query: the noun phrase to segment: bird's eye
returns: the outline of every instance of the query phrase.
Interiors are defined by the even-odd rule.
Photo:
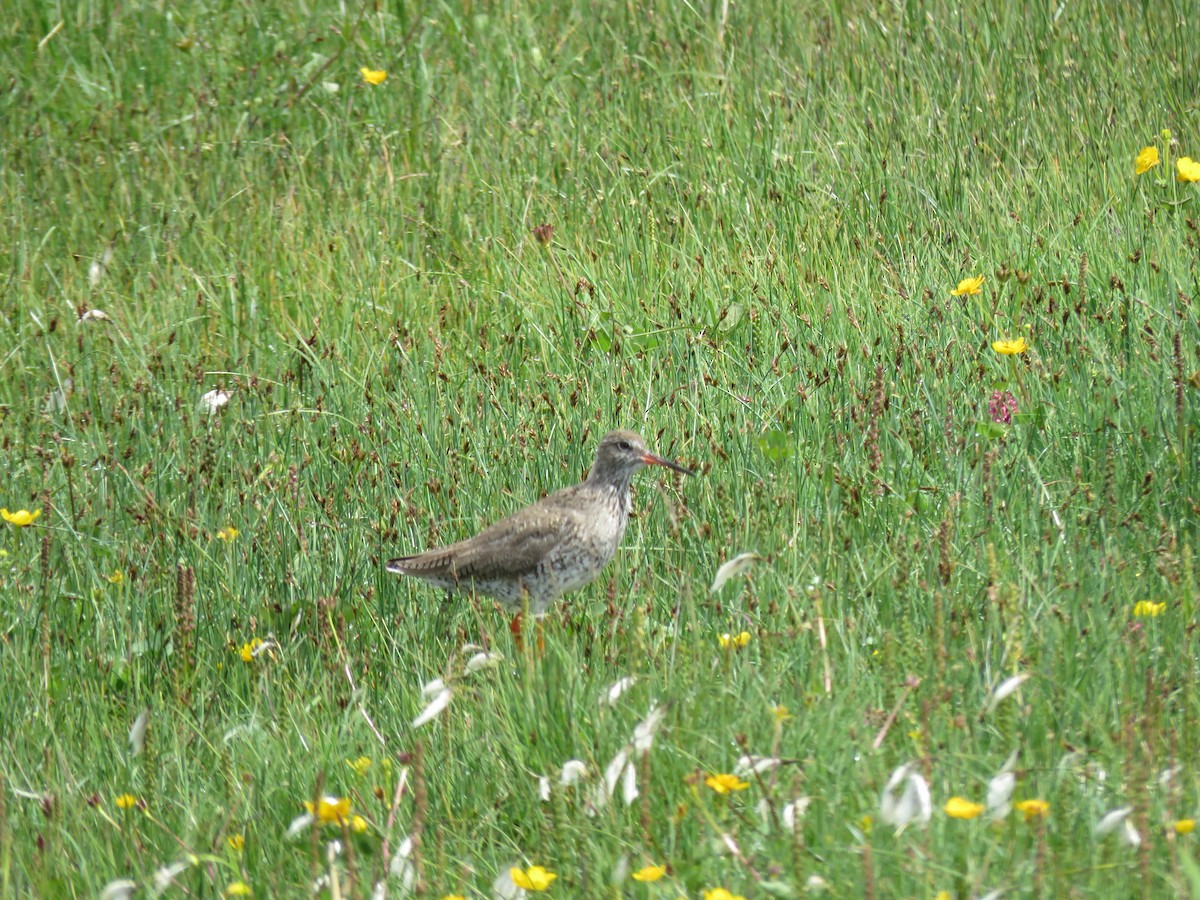
[[[618,448],[624,451],[629,451],[632,449],[631,444],[627,441],[623,440],[618,443]]]

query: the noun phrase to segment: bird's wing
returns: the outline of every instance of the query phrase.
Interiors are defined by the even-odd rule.
[[[489,527],[470,540],[462,542],[453,555],[452,568],[459,578],[471,578],[483,580],[494,578],[517,577],[530,572],[577,529],[578,523],[574,515],[557,510],[546,510],[535,506]]]
[[[511,578],[525,574],[535,568],[558,544],[587,527],[586,516],[576,506],[576,488],[566,488],[545,497],[533,505],[491,525],[472,538],[414,555],[390,560],[387,564],[388,571],[421,577],[438,576],[465,579]]]

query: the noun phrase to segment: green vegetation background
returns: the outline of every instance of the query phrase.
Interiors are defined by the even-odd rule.
[[[327,865],[314,830],[290,842],[283,832],[318,790],[348,798],[370,824],[335,865],[342,892],[365,897],[404,834],[418,832],[425,895],[480,895],[514,861],[552,868],[557,896],[798,895],[823,880],[835,895],[1164,896],[1197,889],[1191,840],[1172,826],[1196,813],[1197,431],[1198,186],[1174,181],[1173,159],[1200,153],[1195,27],[1188,4],[878,2],[338,4],[19,2],[0,34],[0,502],[44,515],[0,536],[0,894],[86,895],[184,860],[177,884],[202,897],[242,880],[260,896],[304,894]],[[691,481],[644,472],[625,546],[603,577],[546,618],[544,656],[523,655],[490,605],[456,602],[442,619],[438,592],[382,573],[385,556],[456,539],[586,472],[598,435],[615,426],[638,428],[657,451],[703,468]],[[643,798],[588,817],[586,797],[653,700],[668,705],[663,729],[641,769]],[[1044,820],[955,821],[939,809],[952,794],[975,799],[1015,749],[1019,798],[1047,800]],[[911,759],[930,781],[933,822],[896,833],[873,818],[888,774]],[[444,717],[414,733],[424,681],[461,669],[460,644],[487,641],[506,663],[465,679]],[[730,770],[745,751],[796,760],[724,799],[686,777]],[[536,780],[576,756],[590,764],[590,784],[539,802]],[[1141,844],[1091,833],[1103,813],[1130,804]],[[745,550],[765,559],[715,594],[708,590],[718,564]],[[670,863],[671,876],[653,885],[618,880],[622,864]],[[989,691],[1018,671],[1032,675],[1015,696],[985,713]],[[1013,424],[993,423],[987,401],[998,390],[1019,404]],[[1135,179],[1133,156],[1155,142],[1164,164]],[[624,674],[640,678],[611,710],[596,700]],[[793,835],[777,815],[795,797],[812,798]],[[133,755],[127,735],[141,711],[150,711],[144,752]],[[990,342],[1025,335],[1027,353],[1000,357]],[[985,275],[981,294],[951,297],[961,278]],[[746,630],[746,647],[722,651],[717,636]],[[229,404],[209,415],[200,397],[219,388]],[[395,781],[407,766],[411,787],[392,811]],[[257,637],[270,645],[246,664],[239,650]],[[364,84],[360,66],[387,71],[383,84]],[[774,704],[792,712],[776,733]]]

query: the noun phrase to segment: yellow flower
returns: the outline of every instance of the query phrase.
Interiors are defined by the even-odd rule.
[[[751,640],[750,632],[744,631],[736,635],[725,633],[719,636],[719,641],[721,649],[728,649],[730,648],[739,649],[743,647]]]
[[[313,815],[319,824],[329,824],[333,823],[340,824],[350,816],[350,800],[346,798],[339,798],[327,795],[321,798],[315,810],[312,802],[305,800],[304,805],[309,814]]]
[[[372,85],[379,85],[387,78],[387,74],[385,70],[374,70],[364,67],[360,69],[365,82]]]
[[[787,706],[783,705],[777,705],[770,708],[772,715],[776,724],[782,724],[783,722],[793,718]]]
[[[738,791],[743,790],[749,787],[749,783],[741,780],[737,775],[725,773],[709,775],[705,780],[705,784],[717,793],[724,795],[734,791]]]
[[[1156,617],[1163,613],[1167,606],[1167,602],[1156,602],[1142,600],[1136,603],[1133,608],[1133,617]]]
[[[346,760],[348,766],[355,771],[356,774],[361,777],[366,775],[372,764],[372,760],[368,757],[364,755],[354,760]]]
[[[351,817],[350,824],[351,829],[356,833],[365,833],[368,828],[368,824],[365,818],[360,815],[355,815]]]
[[[464,896],[460,894],[448,894],[441,897],[440,900],[467,900]]]
[[[217,533],[217,538],[226,543],[230,543],[237,537],[239,533],[238,529],[232,526],[227,526],[226,528],[220,529]]]
[[[548,889],[551,884],[558,876],[541,866],[532,866],[524,870],[514,867],[510,869],[510,876],[516,886],[528,891],[540,892]]]
[[[244,835],[240,834],[228,836],[226,842],[230,849],[236,852],[241,852],[244,846]]]
[[[660,865],[648,865],[631,874],[633,879],[640,882],[652,882],[657,881],[666,875],[666,866]]]
[[[19,528],[29,526],[42,514],[40,509],[32,511],[22,509],[12,512],[6,509],[0,509],[0,516],[6,521]]]
[[[1029,347],[1027,340],[1023,336],[1015,339],[1003,339],[992,342],[992,349],[997,353],[1003,355],[1012,355],[1024,353]]]
[[[1014,804],[1015,808],[1024,815],[1025,821],[1030,821],[1039,816],[1044,816],[1048,813],[1050,806],[1048,802],[1040,799],[1027,799]]]
[[[255,638],[248,642],[242,645],[239,652],[241,658],[244,663],[251,663],[254,658],[255,652],[263,643],[261,639]]]
[[[116,797],[114,801],[118,808],[128,810],[138,805],[138,798],[132,794],[126,793]]]
[[[865,815],[860,818],[859,823],[858,823],[864,833],[868,835],[871,831],[873,826],[873,818],[869,815]]]
[[[1195,821],[1192,819],[1180,819],[1175,822],[1173,826],[1175,832],[1180,835],[1186,835],[1191,833],[1195,827]]]
[[[124,581],[124,573],[120,570],[115,570],[105,578],[106,580],[115,585],[121,585]]]
[[[935,895],[934,900],[952,900],[952,897],[949,891],[942,890]]]
[[[224,896],[229,897],[245,897],[252,896],[252,890],[248,885],[241,881],[235,881],[226,886],[224,892]]]
[[[983,275],[978,277],[964,279],[960,281],[955,289],[950,292],[952,296],[967,296],[981,294],[981,287],[985,279]]]
[[[1159,152],[1156,146],[1147,146],[1138,153],[1135,162],[1135,174],[1140,175],[1159,164],[1160,160]]]
[[[985,805],[973,802],[961,797],[956,796],[949,799],[944,807],[944,811],[949,817],[960,819],[972,819],[982,814],[985,810]]]
[[[1177,160],[1177,180],[1181,182],[1200,182],[1200,162],[1187,157],[1182,157]]]
[[[704,891],[704,900],[745,900],[744,895],[736,895],[724,888],[717,888]]]

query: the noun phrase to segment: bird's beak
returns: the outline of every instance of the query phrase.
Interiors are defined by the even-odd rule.
[[[677,463],[658,456],[647,451],[641,458],[644,463],[648,465],[655,465],[669,468],[688,476],[696,474],[693,471]]]

